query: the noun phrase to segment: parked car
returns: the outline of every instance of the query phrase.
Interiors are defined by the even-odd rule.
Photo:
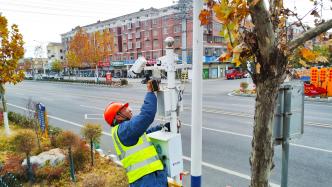
[[[54,77],[55,80],[63,80],[64,78],[62,75],[58,74],[57,73]]]
[[[239,79],[243,78],[245,73],[235,69],[229,69],[231,70],[227,70],[226,73],[226,78],[229,79]]]

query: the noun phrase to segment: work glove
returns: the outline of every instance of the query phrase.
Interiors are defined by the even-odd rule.
[[[162,124],[162,129],[165,129],[165,131],[170,132],[170,122],[166,122],[168,123]]]

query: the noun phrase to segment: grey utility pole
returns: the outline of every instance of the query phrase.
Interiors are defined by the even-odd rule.
[[[187,19],[189,18],[188,11],[189,10],[191,9],[192,5],[192,1],[190,0],[179,0],[178,2],[179,14],[177,18],[181,20],[181,41],[182,47],[181,45],[182,50],[181,54],[182,58],[182,64],[185,65],[187,64]]]

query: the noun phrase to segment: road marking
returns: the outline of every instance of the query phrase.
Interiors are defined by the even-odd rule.
[[[230,134],[234,135],[248,138],[253,138],[251,137],[253,136],[239,133],[237,133],[229,131],[215,129],[211,128],[203,127],[201,128],[203,129],[211,131],[218,132],[226,134]],[[298,144],[290,143],[290,145],[297,147],[299,147],[313,150],[325,152],[330,153],[332,153],[332,150],[325,149],[319,148],[308,146]],[[191,127],[191,125],[187,124],[182,124],[183,126],[187,126]]]
[[[252,178],[248,175],[244,174],[228,169],[218,166],[205,162],[202,162],[202,165],[206,167],[220,171],[224,173],[225,173],[242,178],[250,181],[251,179]],[[187,161],[191,162],[191,158],[189,157],[183,156],[182,158]],[[270,183],[271,186],[274,187],[279,187],[280,185],[274,183]]]
[[[242,174],[238,172],[234,171],[224,168],[205,162],[202,162],[202,165],[213,169],[221,171],[228,174],[240,177],[245,179],[250,180],[250,178],[248,175]],[[60,118],[54,116],[48,115],[49,118],[64,122],[78,127],[82,128],[83,126],[77,123],[73,122]],[[220,130],[203,127],[203,129],[216,131],[219,132],[223,132],[223,133],[236,135],[244,137],[249,137],[251,138],[252,136],[242,134],[238,133],[234,133],[229,131],[222,131]],[[320,151],[325,152],[332,153],[332,151],[330,150],[323,149],[306,146],[297,144],[292,144],[291,142],[291,145],[304,148]],[[33,111],[26,108],[16,105],[10,103],[6,103],[9,105],[26,111]],[[104,131],[103,130],[102,134],[112,137],[112,135],[111,134]],[[192,158],[183,156],[184,159],[190,161],[192,160],[190,159]],[[271,185],[275,187],[279,187],[279,185],[278,184],[270,183]],[[192,126],[187,124],[186,124],[182,124],[186,126]]]
[[[75,126],[82,128],[84,127],[83,125],[70,121],[57,117],[51,115],[47,115],[49,118],[64,122],[72,125]],[[30,110],[26,108],[16,105],[10,103],[6,103],[9,105],[23,110],[26,111],[35,112],[32,110]],[[111,134],[103,131],[102,134],[106,135],[111,136]]]
[[[207,130],[211,131],[218,132],[226,134],[230,134],[234,135],[249,138],[253,138],[251,137],[253,136],[239,133],[237,133],[229,131],[215,129],[211,128],[203,127],[201,128]],[[312,150],[325,152],[330,153],[332,153],[332,150],[325,149],[308,146],[298,144],[290,143],[290,145],[297,147],[299,147]],[[84,127],[81,125],[76,123],[63,119],[53,116],[49,115],[47,116],[51,118],[52,119],[54,119],[67,123],[80,127]],[[9,105],[27,111],[28,109],[13,104],[7,103]],[[191,125],[187,124],[181,124],[185,126],[191,127]],[[110,135],[109,133],[105,132],[102,133],[106,135],[108,134]]]
[[[90,120],[103,120],[104,119],[103,114],[85,114],[84,117],[85,119]],[[90,116],[98,116],[96,117],[88,117]],[[98,117],[99,116],[101,117]]]

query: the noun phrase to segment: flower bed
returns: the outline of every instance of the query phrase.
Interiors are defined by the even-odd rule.
[[[53,163],[46,161],[44,165],[32,164],[31,170],[32,168],[34,186],[106,186],[123,187],[128,186],[128,180],[124,169],[116,164],[111,160],[101,156],[96,152],[94,153],[95,161],[94,167],[90,165],[90,148],[86,141],[77,135],[73,135],[78,137],[78,140],[72,148],[72,155],[74,164],[76,180],[75,181],[71,180],[70,166],[68,156],[68,151],[65,149],[61,149],[65,155],[65,159],[53,165]],[[18,141],[17,135],[30,131],[30,135],[35,136],[34,126],[31,120],[24,116],[10,111],[9,116],[11,132],[11,136],[7,137],[4,131],[4,127],[0,125],[0,176],[10,173],[14,175],[20,183],[22,183],[24,186],[28,184],[29,176],[27,170],[27,166],[23,166],[22,163],[27,155],[18,151],[26,148],[25,144],[32,147],[27,141],[23,142]],[[45,152],[59,147],[62,142],[59,142],[59,137],[64,133],[60,128],[49,127],[49,137],[40,138],[41,149],[37,148],[37,146],[31,151],[30,156],[38,155]],[[17,144],[21,144],[19,149]]]

